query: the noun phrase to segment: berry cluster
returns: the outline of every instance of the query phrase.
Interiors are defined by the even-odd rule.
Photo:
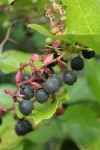
[[[63,48],[59,50],[59,47],[55,49],[57,50],[54,52],[55,48],[54,47],[50,47],[48,50],[48,52],[43,55],[40,56],[36,54],[32,54],[32,55],[28,64],[24,63],[21,63],[20,66],[18,73],[17,72],[16,78],[17,90],[12,93],[8,93],[12,95],[14,102],[18,102],[19,104],[19,109],[22,114],[26,116],[31,114],[34,108],[33,102],[34,103],[36,101],[42,104],[46,102],[47,101],[50,94],[55,94],[56,90],[57,92],[61,86],[62,86],[63,82],[68,85],[72,85],[77,81],[77,77],[74,71],[72,70],[78,71],[83,69],[84,67],[84,61],[82,57],[82,56],[78,56],[66,61],[63,56],[64,56]],[[95,52],[93,51],[88,51],[84,50],[85,52],[85,56],[83,50],[82,52],[83,57],[87,58],[94,57],[93,53]],[[57,66],[60,68],[61,72],[60,76],[56,74],[54,68],[52,68],[56,66]],[[37,68],[35,67],[34,62],[38,60],[40,61],[44,64]],[[27,67],[30,66],[32,73],[32,75],[26,74],[25,72],[25,68]],[[70,62],[70,65],[71,69],[68,69],[68,62]],[[16,98],[18,97],[22,98],[22,101],[20,101]],[[16,93],[20,90],[20,94]],[[92,52],[92,56],[91,54]]]
[[[72,85],[77,81],[77,77],[75,71],[79,71],[83,69],[84,67],[84,62],[83,58],[89,59],[95,56],[95,52],[93,51],[89,51],[88,48],[84,48],[84,50],[80,51],[80,47],[78,50],[77,48],[78,53],[76,57],[72,58],[72,52],[70,57],[69,54],[68,56],[69,52],[66,57],[66,52],[68,48],[70,45],[65,43],[65,44],[58,40],[48,37],[45,42],[46,42],[46,48],[42,51],[46,53],[42,54],[44,55],[32,54],[28,63],[21,63],[17,73],[16,76],[16,85],[17,87],[15,91],[13,92],[6,90],[5,91],[6,94],[10,94],[14,102],[17,102],[20,112],[25,116],[30,115],[34,109],[34,103],[37,102],[41,104],[45,103],[48,99],[50,95],[55,94],[63,84],[64,83],[71,86]],[[47,12],[46,15],[50,20],[51,28],[50,26],[51,32],[52,34],[59,35],[63,35],[64,28],[62,22],[66,20],[64,13],[61,8],[61,5],[56,4],[54,0],[51,0],[53,8],[47,8]],[[24,135],[31,131],[32,131],[32,125],[26,120],[21,119],[16,125],[15,130],[18,135]],[[25,70],[28,66],[29,67],[31,72],[31,75],[27,74]],[[54,66],[55,68],[55,66],[59,67],[60,71],[59,76],[56,72]],[[36,61],[42,62],[40,63],[42,64],[38,67],[34,66]],[[52,17],[52,12],[54,16],[55,15],[58,20],[54,20]],[[59,10],[56,13],[55,8]],[[22,100],[21,101],[17,98],[22,98]]]
[[[62,86],[63,82],[68,85],[72,85],[77,81],[77,77],[74,71],[72,70],[78,71],[83,69],[84,67],[84,61],[82,57],[82,56],[87,59],[94,57],[95,53],[94,51],[83,50],[81,54],[79,50],[78,56],[69,59],[69,55],[67,59],[64,58],[65,54],[66,55],[64,51],[63,52],[63,47],[61,43],[61,41],[52,39],[53,38],[48,37],[45,42],[46,42],[46,49],[44,49],[45,54],[44,54],[40,56],[37,54],[32,54],[29,63],[21,63],[18,71],[16,75],[16,82],[17,88],[13,93],[5,89],[5,93],[11,95],[14,101],[19,103],[19,109],[22,114],[27,116],[31,114],[34,108],[33,102],[37,101],[38,102],[42,104],[47,101],[50,94],[53,94]],[[50,19],[50,25],[51,33],[58,35],[58,32],[62,32],[62,35],[64,30],[63,24],[62,22],[66,20],[66,15],[65,17],[64,12],[62,9],[61,5],[60,5],[54,2],[56,1],[51,1],[53,7],[51,8],[47,8],[46,16]],[[56,65],[60,68],[61,74],[59,77],[54,71],[53,67],[57,66]],[[25,73],[25,69],[26,67],[30,67],[31,71],[31,75]],[[33,63],[37,61],[41,61],[42,65],[38,68]],[[18,100],[18,97],[22,98],[22,102]],[[71,69],[68,68],[68,65],[70,61],[70,65]],[[57,29],[55,33],[53,33],[54,29]],[[54,16],[55,14],[55,19],[51,17]],[[19,89],[20,90],[20,94],[18,94]],[[58,8],[58,11],[54,10]]]

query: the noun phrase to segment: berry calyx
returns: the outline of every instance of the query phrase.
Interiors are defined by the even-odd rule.
[[[37,92],[36,90],[34,95],[35,95],[36,102],[37,101],[42,104],[43,103],[46,101],[47,101],[48,97],[48,94],[43,90],[45,89],[38,89]]]
[[[20,90],[20,94],[24,95],[23,99],[27,99],[28,100],[32,98],[33,96],[34,98],[34,91],[27,85],[23,85],[21,89]]]
[[[15,131],[17,135],[22,136],[30,132],[31,130],[32,132],[32,126],[30,122],[26,120],[22,120],[18,122],[15,127]]]
[[[77,76],[76,75],[73,71],[69,70],[68,70],[66,71],[62,74],[62,76],[63,82],[69,85],[73,85],[77,80]]]
[[[28,115],[32,113],[32,111],[34,108],[33,103],[31,101],[27,100],[25,100],[21,101],[21,103],[19,104],[19,108],[20,112],[24,115]]]
[[[56,92],[59,88],[60,86],[59,87],[59,83],[58,79],[55,79],[51,77],[49,77],[46,81],[45,83],[44,81],[44,86],[43,84],[44,89],[48,94],[52,94]],[[55,76],[55,78],[56,78],[56,77]]]
[[[78,56],[74,58],[71,60],[71,68],[74,70],[78,71],[83,69],[84,67],[84,62],[82,58]]]
[[[51,30],[51,34],[55,35],[59,30],[59,28],[57,27],[53,27]]]
[[[82,54],[85,59],[90,59],[94,57],[95,57],[95,51],[82,50]]]
[[[48,45],[52,45],[54,41],[55,40],[49,37],[47,37],[45,41],[46,44]]]

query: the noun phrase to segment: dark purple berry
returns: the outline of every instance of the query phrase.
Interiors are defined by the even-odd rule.
[[[93,58],[95,55],[95,51],[82,50],[82,54],[84,58],[89,59]]]
[[[55,81],[56,81],[59,86],[62,86],[62,79],[58,76],[56,74],[52,74],[50,78],[51,78]]]
[[[48,94],[52,94],[56,92],[59,88],[60,86],[59,87],[59,83],[58,79],[55,79],[51,77],[49,77],[46,81],[45,83],[44,81],[44,86],[43,84],[44,89]],[[55,76],[55,78],[56,78],[56,77]]]
[[[68,70],[66,71],[62,74],[62,76],[63,82],[69,85],[73,85],[77,80],[77,76],[76,75],[73,71],[69,70]]]
[[[36,101],[38,101],[40,103],[45,103],[43,102],[47,101],[48,97],[48,94],[43,90],[45,89],[37,89],[39,90],[35,91],[35,95],[34,93]]]
[[[27,85],[23,85],[23,86],[20,90],[20,94],[24,95],[23,99],[27,99],[28,100],[32,98],[33,96],[34,98],[34,91]]]
[[[21,101],[21,103],[19,104],[19,108],[20,112],[24,115],[28,115],[32,113],[32,111],[34,108],[33,103],[31,101],[27,100],[25,100]]]
[[[83,69],[84,67],[84,62],[82,58],[78,56],[79,57],[76,57],[71,60],[71,68],[74,70],[78,71]]]
[[[32,76],[28,74],[24,74],[22,77],[21,81],[24,82],[22,81],[26,81],[30,79],[31,77]]]
[[[18,122],[15,127],[15,131],[17,135],[22,136],[30,132],[31,130],[32,132],[32,126],[30,122],[26,120],[22,120]]]

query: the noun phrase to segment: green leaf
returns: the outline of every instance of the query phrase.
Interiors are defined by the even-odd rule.
[[[47,30],[44,26],[36,24],[28,24],[28,28],[29,27],[37,31],[41,34],[49,36],[51,36],[56,37],[52,35],[49,30]]]
[[[45,35],[46,36],[53,37],[51,38],[57,39],[63,41],[65,41],[69,43],[74,43],[74,40],[71,39],[70,41],[70,37],[66,36],[60,36],[52,35],[49,30],[44,27],[44,26],[36,24],[28,24],[28,28],[29,27],[37,31],[41,34]]]
[[[90,47],[100,53],[99,49],[100,45],[100,27],[99,23],[100,17],[100,1],[96,0],[95,1],[93,0],[84,1],[82,0],[63,0],[63,4],[67,6],[67,9],[66,13],[67,17],[66,26],[65,35],[67,35],[71,37],[72,39],[80,42],[89,47]]]
[[[60,138],[62,134],[62,130],[60,125],[58,121],[56,120],[51,120],[50,124],[47,122],[45,122],[44,121],[44,126],[38,126],[40,127],[36,129],[27,136],[24,138],[32,142],[33,143],[39,144],[43,144],[49,141],[52,137],[59,138]],[[47,123],[47,125],[45,125],[45,123]],[[54,132],[51,132],[52,131]],[[47,134],[44,134],[45,133]]]
[[[84,148],[88,148],[98,140],[100,136],[100,125],[98,120],[97,119],[97,114],[91,110],[91,107],[90,109],[88,104],[88,106],[86,105],[78,104],[80,105],[75,105],[70,107],[65,111],[64,115],[60,118],[59,118],[62,123],[62,126],[64,134],[65,134],[73,140],[79,145],[83,146]]]
[[[14,91],[16,87],[12,84],[1,84],[0,87],[0,105],[1,105],[6,108],[12,107],[13,105],[13,101],[10,95],[5,94],[4,91],[5,90],[9,90]]]
[[[30,54],[14,50],[12,50],[4,52],[1,56],[0,63],[0,69],[5,73],[11,73],[17,71],[19,67],[19,64],[23,62],[28,63],[29,62]],[[29,71],[29,69],[26,70]]]
[[[95,60],[96,59],[90,59],[92,60],[87,60],[85,66],[85,71],[87,78],[88,85],[91,91],[95,96],[98,101],[100,100],[100,91],[99,93],[100,85],[100,63]]]
[[[86,77],[87,77],[85,74],[85,77],[80,77],[80,79],[78,76],[78,79],[76,83],[72,86],[70,86],[68,87],[68,91],[70,99],[70,103],[72,101],[77,101],[90,100],[91,101],[96,100],[96,98],[94,94],[93,95],[93,91],[92,93],[87,82],[87,78]],[[89,71],[90,69],[87,67],[87,68]],[[86,67],[87,63],[85,66]],[[83,89],[85,90],[82,90]]]
[[[48,119],[52,117],[56,110],[58,106],[58,101],[54,102],[55,103],[48,105],[50,106],[42,105],[44,106],[39,106],[40,105],[42,104],[38,104],[38,106],[39,107],[41,107],[41,109],[36,108],[36,107],[35,105],[35,110],[33,110],[33,113],[32,113],[34,121],[35,121],[35,124],[37,124],[43,120],[44,119]]]
[[[16,146],[12,148],[9,149],[11,150],[23,150],[24,148],[24,143],[22,142],[20,143]],[[5,150],[7,150],[6,148]]]
[[[38,12],[43,12],[41,13],[45,12],[45,7],[46,5],[50,5],[50,2],[47,0],[42,1],[44,0],[30,0],[34,3],[31,3],[37,8]]]
[[[29,141],[30,140],[25,140],[24,144],[25,142],[24,149],[25,150],[29,149],[32,150],[36,150],[34,149],[39,150],[44,150],[45,145],[39,144],[35,144]]]
[[[53,115],[61,102],[66,100],[66,102],[69,98],[67,91],[63,88],[61,88],[57,93],[56,99],[57,98],[54,102],[52,102],[52,98],[48,99],[47,103],[43,105],[39,104],[40,103],[35,103],[35,107],[34,105],[35,108],[32,113],[33,118],[35,122],[35,124],[37,124],[43,120],[46,119],[50,119]]]
[[[18,117],[18,118],[22,119],[24,116],[20,111],[18,105],[16,105],[16,113]]]

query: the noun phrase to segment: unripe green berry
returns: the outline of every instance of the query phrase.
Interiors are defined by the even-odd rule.
[[[47,37],[45,41],[46,44],[48,45],[52,45],[54,41],[55,40],[49,37]]]

